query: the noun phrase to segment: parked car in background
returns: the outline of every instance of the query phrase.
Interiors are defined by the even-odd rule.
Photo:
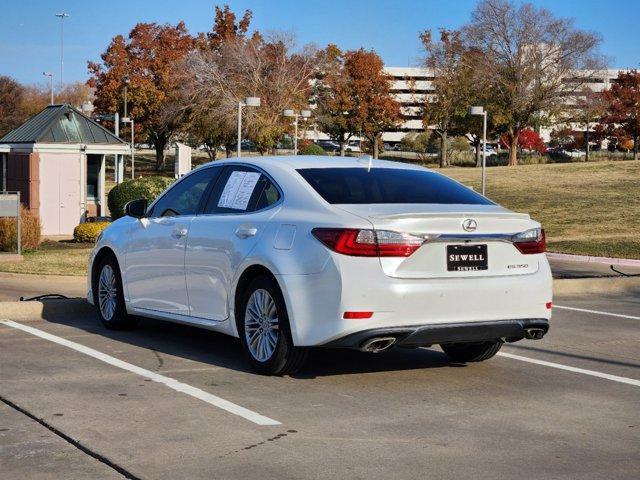
[[[362,151],[361,148],[361,141],[359,140],[349,140],[345,148],[346,153],[347,152],[353,152],[358,153]]]
[[[255,151],[255,144],[251,141],[246,139],[241,141],[241,150],[244,151]]]
[[[542,338],[548,330],[551,313],[552,279],[546,256],[544,230],[529,215],[512,212],[445,176],[415,165],[349,157],[283,156],[220,161],[203,165],[180,179],[147,207],[146,200],[136,200],[126,205],[126,215],[109,225],[100,236],[89,259],[88,301],[96,305],[103,324],[109,328],[132,328],[138,315],[193,325],[239,337],[246,357],[256,371],[266,374],[292,373],[301,367],[311,347],[350,348],[375,353],[394,347],[419,347],[437,344],[456,362],[482,361],[494,356],[504,342]]]
[[[319,140],[315,143],[326,151],[334,153],[340,151],[340,144],[337,142],[330,140]]]

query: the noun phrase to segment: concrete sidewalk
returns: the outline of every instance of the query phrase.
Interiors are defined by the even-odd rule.
[[[613,277],[625,277],[611,269],[611,266],[603,263],[599,263],[576,261],[549,259],[554,279],[596,278]],[[636,266],[626,266],[612,265],[618,272],[622,272],[627,275],[635,276],[636,275],[640,276],[640,267]]]
[[[2,272],[0,275],[0,301],[18,301],[21,297],[30,298],[38,295],[51,294],[60,294],[70,297],[86,297],[87,288],[86,283],[86,277],[82,276],[33,275],[6,273]]]

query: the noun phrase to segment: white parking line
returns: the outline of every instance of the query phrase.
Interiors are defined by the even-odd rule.
[[[147,370],[85,346],[51,334],[38,329],[9,320],[0,320],[1,324],[23,331],[95,358],[103,362],[119,368],[139,375],[165,385],[173,390],[184,393],[233,414],[259,425],[280,425],[281,423],[219,397],[192,386],[163,375]]]
[[[497,355],[503,357],[530,363],[550,367],[600,378],[640,387],[640,380],[628,378],[580,368],[568,366],[556,363],[539,360],[503,352],[498,352]]]
[[[596,314],[609,316],[629,319],[640,320],[640,317],[636,316],[627,315],[593,310],[564,306],[557,305],[553,305],[553,308],[582,312]]]

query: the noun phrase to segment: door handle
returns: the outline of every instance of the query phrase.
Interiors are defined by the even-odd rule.
[[[180,238],[186,236],[188,232],[188,229],[186,228],[177,228],[173,230],[173,236],[177,237],[175,238]]]
[[[242,239],[243,239],[254,236],[257,234],[257,228],[253,227],[243,226],[239,226],[235,231],[236,236]]]

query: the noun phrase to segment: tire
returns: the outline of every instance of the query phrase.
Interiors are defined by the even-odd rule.
[[[239,308],[236,314],[237,328],[245,356],[255,371],[264,375],[274,375],[278,376],[296,373],[303,365],[308,355],[308,349],[294,346],[292,339],[286,306],[281,292],[276,280],[271,277],[262,275],[252,280],[245,291],[239,303]]]
[[[138,324],[138,319],[127,314],[123,293],[123,289],[119,265],[115,257],[111,254],[105,256],[100,263],[93,284],[94,302],[97,308],[100,319],[102,323],[106,328],[114,330],[126,330],[134,328]]]
[[[490,341],[474,343],[464,343],[442,344],[441,347],[444,352],[449,358],[455,362],[463,363],[472,362],[479,362],[492,358],[500,349],[503,342],[498,340],[499,341]]]

